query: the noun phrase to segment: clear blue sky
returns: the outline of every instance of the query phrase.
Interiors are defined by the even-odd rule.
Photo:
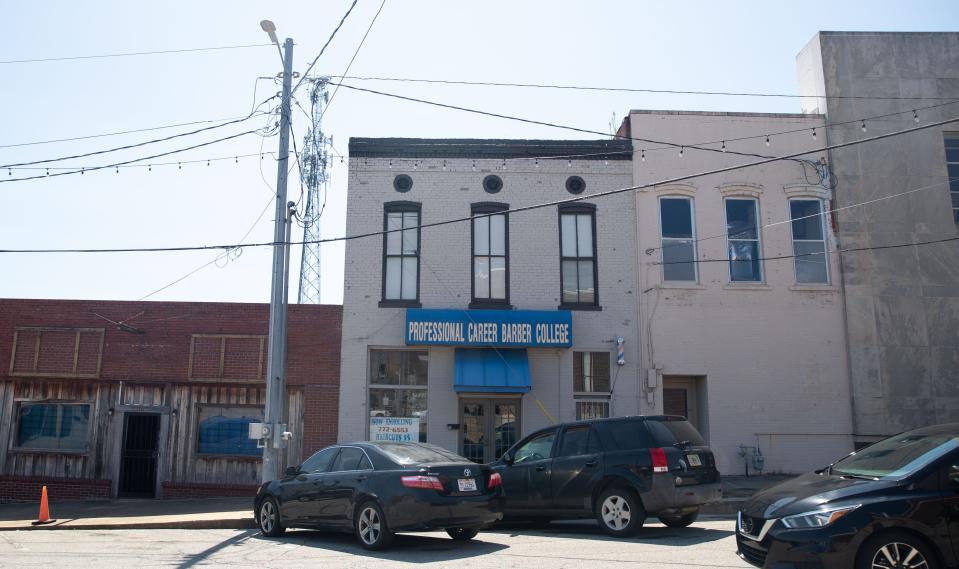
[[[568,84],[664,89],[798,93],[795,56],[818,30],[891,31],[959,31],[959,5],[955,1],[659,2],[488,1],[474,2],[388,0],[351,70],[350,75]],[[252,158],[175,166],[114,170],[0,185],[0,248],[129,247],[186,246],[237,242],[253,226],[245,242],[272,241],[272,207],[253,225],[271,199],[276,176],[275,161]],[[268,78],[281,70],[275,47],[38,63],[2,63],[0,146],[246,115],[255,95],[260,101],[278,90]],[[0,37],[0,61],[266,43],[258,21],[272,18],[281,37],[296,41],[294,69],[303,73],[348,7],[351,0],[270,3],[246,1],[88,2],[4,2],[4,32]],[[773,112],[799,112],[798,99],[628,94],[362,82],[364,87],[605,132],[631,108]],[[214,259],[215,252],[0,255],[0,298],[140,299]],[[575,133],[500,120],[343,90],[335,98],[322,126],[343,154],[349,137],[582,138]],[[271,249],[259,248],[211,265],[154,296],[150,300],[269,302]],[[189,127],[72,142],[0,148],[1,164],[63,156],[133,143],[190,129]],[[382,0],[361,0],[314,70],[317,74],[342,74]],[[250,135],[162,160],[199,160],[275,151],[278,140]],[[335,164],[322,230],[326,238],[345,233],[346,165]],[[65,164],[88,166],[175,149],[248,129],[243,125],[186,139]],[[323,301],[334,304],[342,301],[343,245],[328,245],[323,256]],[[296,111],[293,125],[300,139],[306,130],[305,116]],[[299,194],[295,177],[290,186],[293,199]]]

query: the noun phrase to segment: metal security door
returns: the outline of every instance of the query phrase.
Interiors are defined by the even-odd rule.
[[[135,414],[127,413],[125,416],[119,487],[119,496],[124,497],[136,497],[151,498],[155,497],[160,419],[159,414]]]

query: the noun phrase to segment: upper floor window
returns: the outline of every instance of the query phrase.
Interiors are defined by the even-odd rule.
[[[384,227],[386,231],[384,238],[383,301],[407,301],[414,302],[418,300],[418,279],[420,240],[420,204],[411,202],[392,202],[385,205]]]
[[[590,204],[574,204],[560,207],[561,274],[562,304],[574,307],[595,306],[599,303],[596,285],[597,276],[595,230],[595,207]]]
[[[661,239],[663,270],[663,277],[665,281],[684,281],[695,282],[697,278],[696,263],[696,247],[692,200],[684,197],[665,197],[660,199]]]
[[[730,280],[734,282],[762,282],[758,201],[750,198],[730,198],[725,200],[725,208],[727,231],[728,254],[730,271]]]
[[[796,283],[829,283],[829,278],[825,244],[824,222],[822,208],[822,201],[818,199],[793,199],[789,201],[796,277]]]
[[[507,213],[497,213],[509,209],[507,204],[483,203],[485,204],[474,204],[471,209],[472,218],[472,246],[473,304],[508,304],[509,283],[508,222]]]
[[[955,223],[959,224],[959,133],[948,133],[945,137],[945,147],[947,167],[952,210]]]

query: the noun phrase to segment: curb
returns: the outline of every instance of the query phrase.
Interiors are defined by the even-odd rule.
[[[241,518],[202,520],[145,521],[141,522],[134,521],[117,523],[103,522],[91,522],[87,523],[81,520],[72,520],[46,525],[33,526],[29,524],[21,526],[5,527],[0,527],[0,532],[29,530],[34,531],[69,530],[117,530],[140,529],[252,529],[256,527],[253,518]]]

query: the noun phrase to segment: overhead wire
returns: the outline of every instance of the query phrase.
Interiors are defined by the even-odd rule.
[[[90,249],[0,249],[0,253],[114,253],[137,252],[167,252],[273,246],[285,244],[296,245],[339,242],[384,235],[411,229],[421,229],[459,223],[493,215],[509,214],[551,207],[651,188],[706,176],[719,174],[796,158],[804,155],[829,151],[891,138],[959,122],[959,116],[948,119],[897,131],[831,145],[811,150],[806,150],[776,157],[672,177],[658,181],[598,192],[524,206],[519,206],[493,213],[479,214],[420,224],[413,228],[389,229],[322,239],[296,242],[270,242],[241,244],[167,247]]]
[[[257,116],[256,110],[276,97],[272,96],[258,104],[251,113],[244,117],[187,132],[175,134],[167,137],[154,139],[112,148],[67,156],[0,165],[0,169],[4,169],[71,160],[132,149],[186,137],[240,123]]]
[[[332,75],[331,78],[367,81],[380,81],[456,85],[477,86],[513,87],[547,89],[639,93],[723,96],[766,97],[771,98],[798,98],[868,100],[946,100],[952,97],[914,97],[892,96],[828,95],[810,95],[771,93],[687,90],[582,86],[574,85],[479,81],[411,78],[354,76],[348,76],[346,72],[342,75]]]
[[[347,75],[365,42],[372,28],[379,16],[385,6],[386,0],[382,0],[380,7],[375,14],[347,66],[342,75]],[[319,118],[322,120],[339,89],[339,85],[337,85],[327,101]]]
[[[40,58],[0,61],[0,65],[10,64],[34,63],[77,60],[112,58],[150,55],[172,54],[239,49],[271,46],[273,44],[252,44],[225,46],[206,47],[165,50],[105,54],[74,56],[66,56],[46,58]]]
[[[307,77],[310,72],[331,42],[357,4],[357,0],[353,0],[352,3],[317,55],[308,67],[294,87],[291,89],[290,93],[291,97]]]

